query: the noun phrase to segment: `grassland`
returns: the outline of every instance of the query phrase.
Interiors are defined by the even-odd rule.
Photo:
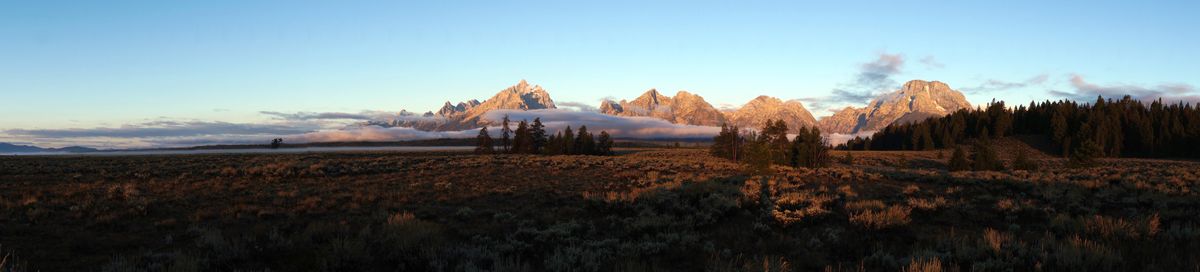
[[[543,271],[744,271],[875,270],[946,271],[1130,271],[1200,271],[1200,162],[1112,159],[1092,168],[1067,168],[1063,160],[1035,155],[1040,171],[946,172],[947,151],[901,152],[854,152],[849,160],[843,152],[832,152],[837,163],[827,169],[777,168],[772,176],[744,176],[738,164],[712,157],[700,149],[640,149],[613,157],[378,153],[270,154],[161,156],[0,157],[0,248],[21,257],[21,263],[40,271]]]

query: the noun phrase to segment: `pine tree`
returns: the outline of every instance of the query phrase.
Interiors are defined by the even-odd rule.
[[[531,146],[533,154],[538,154],[543,153],[543,150],[546,145],[548,140],[544,126],[540,120],[540,116],[533,121],[533,122],[530,128],[531,132]]]
[[[971,169],[971,165],[967,158],[965,150],[961,147],[956,146],[948,164],[949,171],[967,171]]]
[[[1055,111],[1050,121],[1051,133],[1051,138],[1055,143],[1061,147],[1061,156],[1068,156],[1070,144],[1067,133],[1068,125],[1066,118],[1061,112]]]
[[[574,149],[575,139],[574,133],[569,125],[563,132],[563,136],[561,139],[561,154],[568,155],[573,155],[577,154],[575,148]]]
[[[563,133],[559,132],[554,135],[552,135],[548,138],[543,154],[550,155],[562,155],[561,146],[561,142],[562,134]]]
[[[514,133],[513,144],[510,150],[511,153],[516,154],[527,154],[531,153],[532,143],[531,134],[529,130],[528,124],[525,120],[518,123],[518,127]]]
[[[576,151],[576,154],[586,155],[590,155],[594,153],[595,142],[591,134],[587,130],[586,126],[581,126],[578,131],[576,136],[575,141],[574,147]]]
[[[511,140],[511,136],[512,132],[510,126],[510,120],[508,115],[504,115],[502,122],[502,131],[501,144],[505,153],[510,153]]]
[[[493,140],[488,133],[486,126],[481,129],[477,138],[477,146],[475,149],[475,154],[490,154],[494,153]]]
[[[1033,161],[1029,158],[1028,152],[1023,148],[1017,148],[1015,157],[1012,164],[1013,165],[1013,169],[1018,170],[1035,171],[1039,168],[1037,163]]]
[[[999,171],[1004,170],[1003,163],[999,160],[998,156],[991,146],[991,142],[988,137],[988,131],[985,127],[981,132],[981,136],[973,146],[973,164],[972,168],[976,171]]]
[[[1102,152],[1100,147],[1096,142],[1089,139],[1083,139],[1075,148],[1071,153],[1070,157],[1069,164],[1076,167],[1087,167],[1094,166],[1098,163],[1096,159],[1100,157]]]
[[[596,153],[598,155],[607,156],[613,154],[613,140],[609,134],[605,131],[601,131],[598,138],[597,142]]]
[[[710,153],[715,157],[731,159],[733,158],[733,142],[736,137],[736,131],[726,124],[722,123],[721,130],[718,135],[714,137],[714,142],[710,147]]]

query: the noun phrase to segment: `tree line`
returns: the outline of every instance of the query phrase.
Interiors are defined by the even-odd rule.
[[[477,139],[476,154],[495,154],[499,153],[512,154],[574,155],[613,155],[613,138],[605,131],[601,131],[598,136],[589,132],[586,126],[580,126],[577,133],[569,126],[554,135],[548,135],[542,122],[536,117],[532,123],[523,120],[518,122],[516,130],[511,129],[509,116],[505,116],[502,121],[501,134],[499,140],[498,149],[494,139],[489,135],[487,127],[481,128]]]
[[[797,130],[797,136],[789,140],[788,134],[789,129],[783,120],[767,120],[760,131],[742,131],[739,127],[722,124],[721,131],[718,135],[714,137],[714,142],[710,149],[711,154],[718,157],[746,163],[752,167],[752,171],[768,171],[771,164],[813,168],[822,167],[829,165],[829,147],[826,140],[822,137],[819,129],[815,127],[802,127]]]
[[[992,102],[984,109],[962,109],[946,116],[927,119],[921,122],[891,125],[867,138],[855,138],[837,148],[853,150],[930,150],[940,148],[950,148],[985,135],[997,138],[1012,135],[1039,135],[1047,137],[1056,147],[1055,153],[1061,156],[1086,160],[1090,157],[1173,157],[1200,158],[1200,110],[1189,103],[1166,104],[1160,99],[1147,105],[1126,95],[1120,101],[1098,97],[1094,104],[1082,104],[1068,100],[1035,102],[1010,109],[1001,102]]]

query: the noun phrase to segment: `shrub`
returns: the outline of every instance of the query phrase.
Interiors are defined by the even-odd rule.
[[[1036,171],[1038,168],[1038,164],[1032,161],[1028,156],[1027,152],[1022,148],[1018,148],[1012,166],[1014,170]]]
[[[966,153],[962,147],[956,147],[952,155],[948,165],[950,171],[967,171],[971,169],[971,165],[967,158]]]
[[[985,138],[984,138],[977,141],[973,146],[972,170],[979,171],[999,171],[1004,170],[1004,167],[998,156],[991,146],[989,141]]]
[[[911,208],[900,206],[892,206],[880,211],[867,210],[860,212],[852,213],[850,217],[850,222],[863,226],[869,229],[879,230],[906,225],[911,221],[909,216],[911,212]]]

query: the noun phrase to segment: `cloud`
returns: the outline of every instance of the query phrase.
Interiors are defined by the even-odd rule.
[[[603,130],[618,138],[711,138],[720,131],[720,127],[701,126],[674,124],[662,119],[650,117],[628,117],[608,115],[596,112],[584,112],[552,109],[523,111],[519,110],[497,110],[486,113],[482,118],[496,124],[507,114],[511,120],[532,120],[540,117],[548,132],[553,133],[570,126],[576,129],[581,126],[587,126],[589,131],[596,133]]]
[[[856,137],[866,138],[871,136],[877,131],[861,131],[859,132],[850,134],[834,133],[825,134],[824,136],[830,145],[836,146],[847,142],[852,139]]]
[[[903,73],[906,58],[901,54],[879,53],[874,60],[860,64],[852,82],[840,84],[832,90],[829,96],[804,98],[798,99],[804,102],[805,106],[813,111],[815,115],[821,116],[820,112],[827,112],[831,114],[834,110],[839,109],[848,104],[859,104],[864,103],[881,94],[892,91],[898,86],[895,76]]]
[[[1082,75],[1070,74],[1069,81],[1074,91],[1048,91],[1052,95],[1083,102],[1092,102],[1099,96],[1116,99],[1128,95],[1135,99],[1147,102],[1161,99],[1166,102],[1179,102],[1200,103],[1200,95],[1194,86],[1182,83],[1161,84],[1156,86],[1145,86],[1126,84],[1120,84],[1102,85],[1087,81]]]
[[[1016,82],[999,80],[995,79],[990,79],[980,84],[979,86],[962,88],[963,91],[969,93],[974,94],[991,92],[1004,91],[1015,89],[1026,88],[1024,87],[1043,85],[1048,80],[1049,76],[1048,74],[1040,74],[1023,81]]]
[[[444,138],[469,138],[478,135],[478,129],[455,131],[425,131],[404,127],[384,127],[369,125],[356,125],[344,122],[334,129],[325,122],[315,122],[310,120],[342,119],[359,120],[339,115],[301,114],[266,114],[280,117],[266,123],[236,123],[213,121],[192,121],[158,120],[112,127],[54,129],[18,129],[0,130],[0,140],[31,143],[41,146],[60,146],[78,145],[101,148],[151,148],[225,144],[260,144],[278,137],[290,143],[360,141],[397,141]],[[710,138],[718,132],[720,128],[712,127],[672,124],[665,120],[649,117],[620,117],[594,112],[554,109],[525,111],[517,110],[495,110],[484,115],[484,119],[496,123],[507,113],[513,120],[532,120],[540,117],[550,133],[554,133],[568,126],[575,128],[586,125],[594,133],[606,131],[618,138]],[[493,133],[498,133],[499,128],[492,127]]]
[[[256,124],[198,121],[154,121],[112,128],[82,128],[60,129],[8,129],[3,132],[9,135],[36,138],[85,138],[89,137],[106,138],[133,138],[166,137],[200,136],[209,135],[266,135],[293,134],[309,132],[314,129],[278,124]]]
[[[897,74],[901,73],[905,62],[904,56],[899,54],[894,54],[880,53],[876,60],[866,63],[860,64],[860,70],[855,80],[859,86],[875,90],[882,88],[889,88],[896,84],[892,77]]]
[[[943,68],[946,66],[943,64],[936,60],[934,56],[930,55],[923,58],[918,61],[923,64],[928,68],[933,69],[938,69]]]
[[[563,101],[561,102],[556,102],[557,106],[573,108],[577,109],[578,111],[591,112],[599,112],[598,108],[594,106],[579,102]]]
[[[362,121],[377,120],[387,120],[393,118],[398,115],[389,112],[381,111],[364,111],[357,113],[327,112],[302,112],[288,113],[272,111],[259,111],[260,114],[268,115],[278,119],[296,121],[319,120],[358,120]]]
[[[284,138],[290,142],[299,142],[303,143],[312,142],[348,142],[371,141],[398,141],[428,139],[451,138],[470,138],[478,135],[478,129],[473,129],[458,131],[423,131],[411,128],[399,127],[391,127],[387,128],[375,126],[364,126],[362,127],[313,132],[298,135],[294,135]],[[498,131],[498,129],[490,129],[488,130]]]

